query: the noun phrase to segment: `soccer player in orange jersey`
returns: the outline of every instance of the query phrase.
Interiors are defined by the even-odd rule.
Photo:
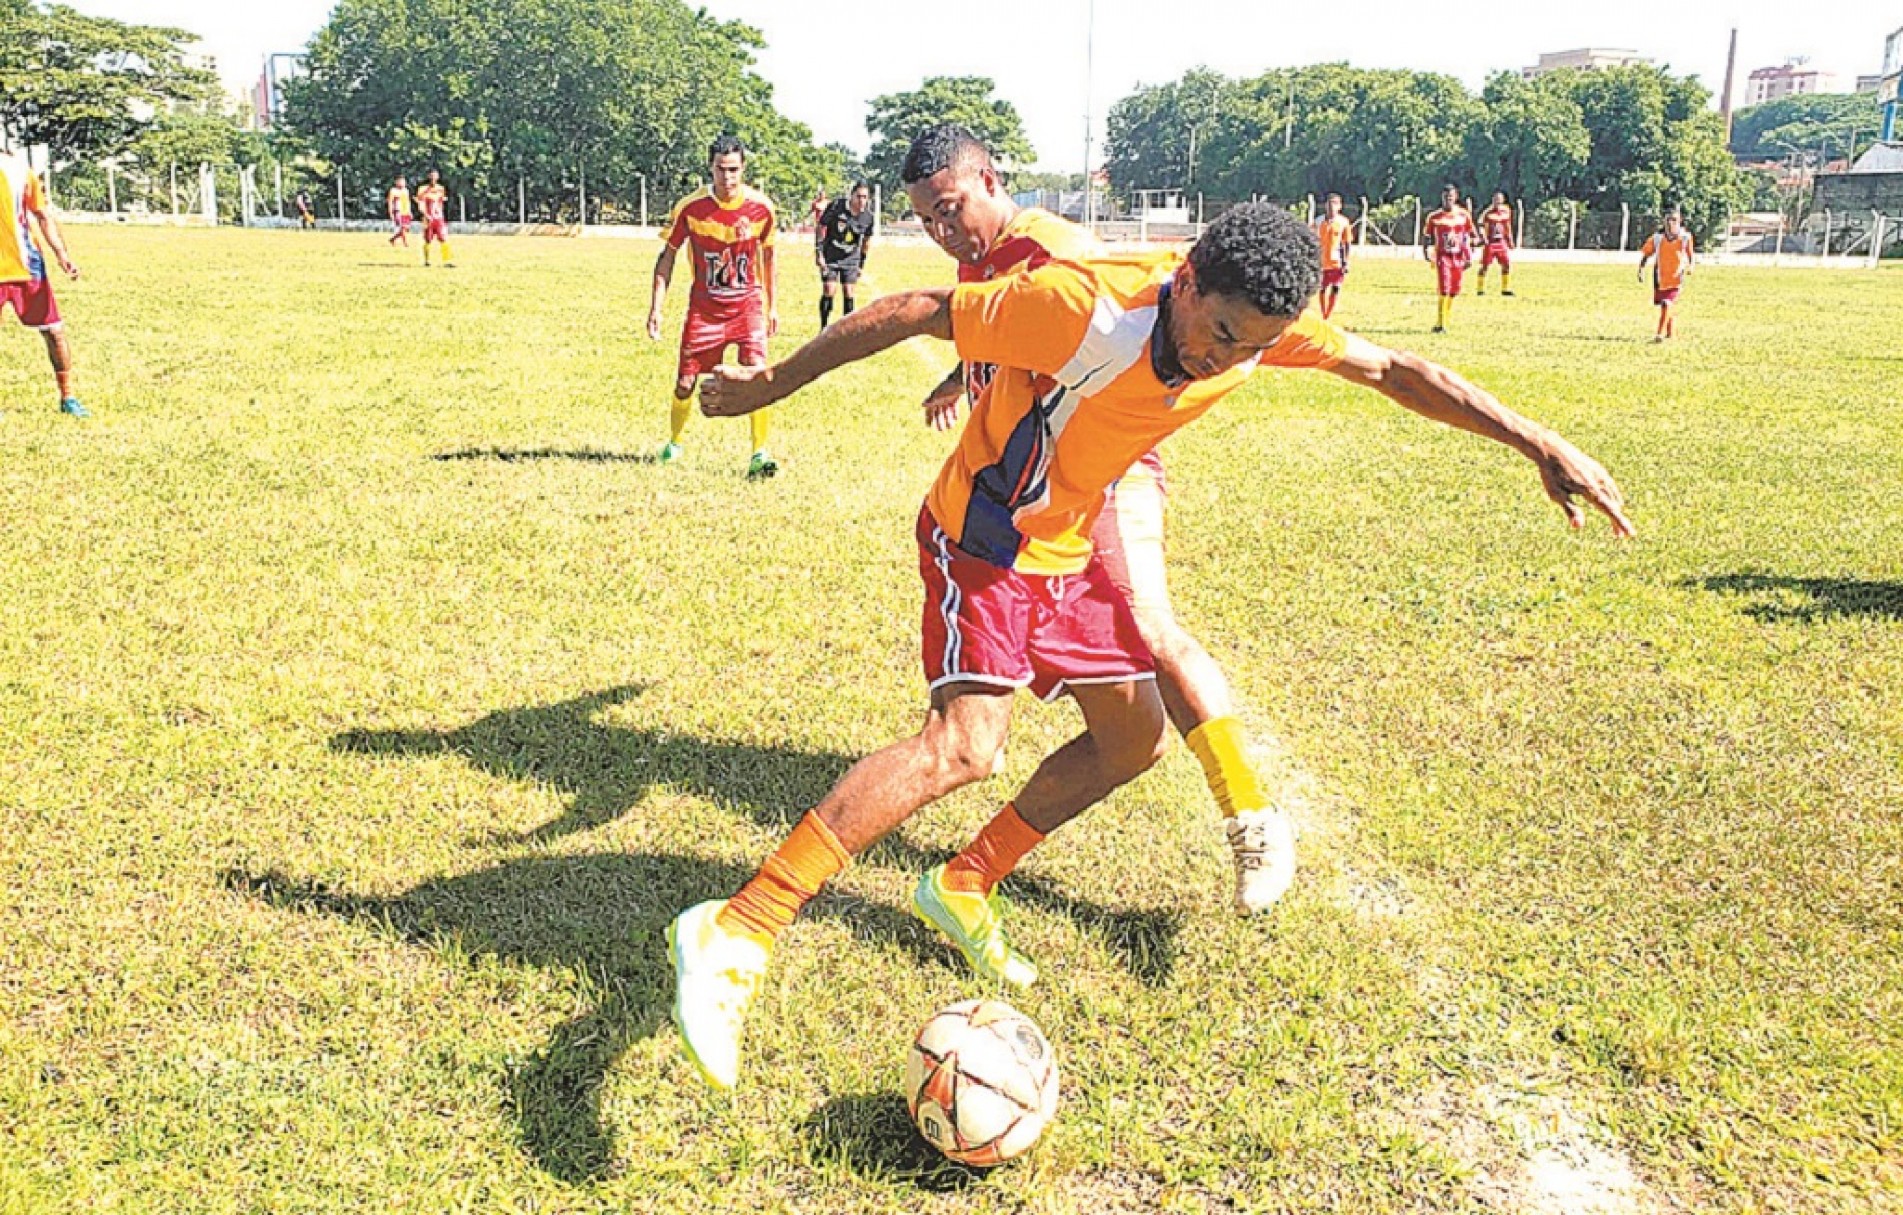
[[[1438,284],[1438,313],[1434,333],[1444,333],[1450,318],[1453,300],[1460,294],[1465,269],[1471,264],[1476,228],[1470,211],[1460,203],[1458,188],[1450,183],[1444,188],[1442,206],[1427,217],[1423,230],[1423,254],[1427,261],[1436,267]]]
[[[738,137],[725,134],[714,141],[708,154],[712,184],[676,203],[655,266],[647,331],[651,340],[660,339],[663,306],[677,257],[686,249],[692,278],[688,312],[683,329],[670,415],[670,437],[657,457],[664,464],[683,457],[681,440],[692,410],[691,401],[699,376],[715,367],[731,343],[742,366],[765,366],[767,340],[777,332],[775,249],[778,222],[770,200],[744,183],[746,151]],[[768,451],[769,418],[762,412],[751,419],[752,454],[746,475],[755,479],[774,476],[780,467]]]
[[[1245,913],[1268,910],[1288,888],[1296,871],[1293,826],[1256,774],[1226,676],[1199,641],[1176,620],[1169,592],[1164,548],[1167,483],[1160,453],[1151,449],[1114,482],[1089,538],[1112,583],[1130,604],[1142,640],[1154,656],[1160,694],[1169,717],[1204,767],[1236,868],[1236,906]],[[1084,229],[1040,208],[1020,208],[1005,187],[987,148],[965,128],[944,123],[916,136],[900,175],[929,236],[957,262],[960,283],[984,283],[1033,270],[1053,261],[1102,255],[1096,240]],[[963,362],[927,401],[927,420],[942,431],[955,423],[961,393],[976,404],[999,370],[994,363]]]
[[[10,307],[20,324],[41,333],[55,376],[62,414],[83,419],[90,415],[74,393],[74,356],[54,295],[44,255],[35,241],[29,221],[37,222],[47,247],[68,277],[76,279],[80,272],[68,253],[59,224],[53,217],[40,179],[24,158],[13,151],[0,130],[0,208],[4,208],[4,222],[0,224],[0,313]]]
[[[1694,240],[1689,230],[1685,229],[1680,214],[1674,211],[1666,215],[1662,229],[1650,236],[1642,248],[1639,275],[1643,282],[1646,264],[1656,260],[1653,277],[1654,302],[1660,311],[1654,341],[1661,344],[1675,336],[1675,309],[1685,278],[1692,272],[1694,259]]]
[[[452,266],[450,245],[448,240],[446,211],[447,189],[441,184],[439,171],[431,168],[428,172],[426,184],[418,189],[415,196],[424,221],[423,242],[423,264],[427,267],[430,263],[430,247],[432,243],[440,244],[442,264],[446,267]]]
[[[413,208],[406,178],[399,174],[387,194],[387,211],[393,226],[393,232],[388,241],[391,245],[401,244],[408,248],[408,236],[413,220]]]
[[[1319,304],[1323,319],[1331,318],[1348,271],[1350,250],[1353,242],[1353,225],[1342,213],[1342,197],[1337,193],[1330,193],[1325,200],[1326,211],[1316,229],[1320,244],[1322,273]]]
[[[920,335],[953,341],[963,359],[999,366],[929,494],[917,522],[929,710],[920,733],[857,762],[732,899],[700,903],[679,915],[666,934],[678,984],[673,1014],[695,1064],[716,1087],[736,1083],[744,1021],[779,935],[817,891],[860,853],[927,804],[993,773],[1010,724],[1013,687],[1069,691],[1083,712],[1085,732],[1047,757],[1022,789],[959,855],[925,875],[914,892],[915,911],[950,937],[986,979],[1022,987],[1037,971],[1006,939],[996,887],[1048,834],[1147,769],[1163,751],[1165,719],[1147,652],[1124,599],[1110,584],[1089,539],[1109,485],[1167,436],[1202,416],[1260,366],[1324,369],[1429,418],[1501,442],[1528,457],[1574,527],[1584,525],[1581,497],[1630,535],[1618,488],[1604,469],[1553,432],[1518,415],[1451,371],[1339,330],[1311,307],[1319,282],[1319,246],[1310,228],[1268,203],[1226,210],[1191,249],[1061,262],[989,282],[897,293],[875,301],[772,368],[719,368],[701,388],[702,411],[719,417],[762,409],[830,371]]]
[[[1479,226],[1484,248],[1478,276],[1477,295],[1484,296],[1486,292],[1486,279],[1489,268],[1496,264],[1501,268],[1501,296],[1512,297],[1514,293],[1511,288],[1511,252],[1514,247],[1514,212],[1504,192],[1495,191],[1489,208],[1479,216]]]

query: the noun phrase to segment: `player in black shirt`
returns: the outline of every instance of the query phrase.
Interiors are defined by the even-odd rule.
[[[822,330],[828,325],[832,313],[836,286],[843,292],[844,302],[843,315],[851,315],[855,308],[855,285],[864,267],[868,248],[873,235],[875,218],[870,208],[870,189],[866,182],[856,182],[845,198],[832,201],[822,213],[815,230],[816,262],[822,281],[820,316]]]

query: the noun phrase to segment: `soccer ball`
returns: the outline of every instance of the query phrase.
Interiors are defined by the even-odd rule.
[[[1052,1048],[1040,1029],[1020,1012],[998,1000],[978,999],[956,1003],[938,1011],[920,1028],[906,1067],[905,1094],[909,1112],[925,1139],[952,1161],[984,1168],[1005,1162],[1030,1149],[1055,1114],[1059,1095],[1059,1075]]]

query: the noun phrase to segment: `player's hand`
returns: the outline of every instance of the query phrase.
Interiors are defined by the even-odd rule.
[[[958,421],[964,389],[962,382],[955,380],[947,380],[938,385],[927,397],[923,403],[924,421],[934,430],[944,432],[953,429]]]
[[[647,334],[650,340],[660,340],[662,330],[661,317],[658,312],[651,311],[648,318],[646,328]]]
[[[79,267],[69,257],[62,254],[59,258],[59,263],[62,269],[70,279],[77,280],[81,273]]]
[[[767,336],[770,338],[777,336],[780,326],[779,316],[776,309],[769,313],[767,320]]]
[[[1551,435],[1541,453],[1535,457],[1546,492],[1564,511],[1571,527],[1578,529],[1585,525],[1584,511],[1575,499],[1582,498],[1611,521],[1615,537],[1629,538],[1637,533],[1623,512],[1623,495],[1610,475],[1599,463],[1556,435]]]
[[[721,365],[702,378],[699,385],[701,412],[707,417],[736,417],[752,413],[777,401],[782,395],[774,380],[772,368]]]

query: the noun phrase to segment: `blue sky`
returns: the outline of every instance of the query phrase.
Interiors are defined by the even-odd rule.
[[[1097,0],[1090,89],[1086,92],[1086,28],[1090,0],[968,0],[962,5],[902,6],[781,0],[689,0],[765,30],[769,45],[760,65],[783,111],[813,127],[818,137],[864,150],[866,99],[910,88],[931,74],[989,75],[1024,117],[1042,168],[1073,172],[1083,163],[1086,105],[1094,115],[1095,140],[1101,144],[1103,110],[1138,84],[1164,82],[1199,64],[1237,76],[1279,66],[1343,60],[1362,67],[1407,67],[1448,72],[1477,87],[1491,71],[1531,64],[1540,53],[1591,45],[1630,48],[1703,78],[1715,91],[1722,80],[1728,30],[1740,26],[1740,101],[1744,73],[1801,54],[1847,78],[1878,70],[1884,34],[1903,25],[1903,0],[1834,6],[1824,22],[1790,2],[1660,4],[1657,0],[1597,0],[1587,5],[1552,5],[1513,0],[1485,8],[1499,16],[1476,21],[1472,8],[1367,0],[1347,4],[1278,4],[1261,0]],[[234,88],[254,80],[265,52],[299,49],[325,20],[333,0],[66,0],[85,12],[193,30]]]

